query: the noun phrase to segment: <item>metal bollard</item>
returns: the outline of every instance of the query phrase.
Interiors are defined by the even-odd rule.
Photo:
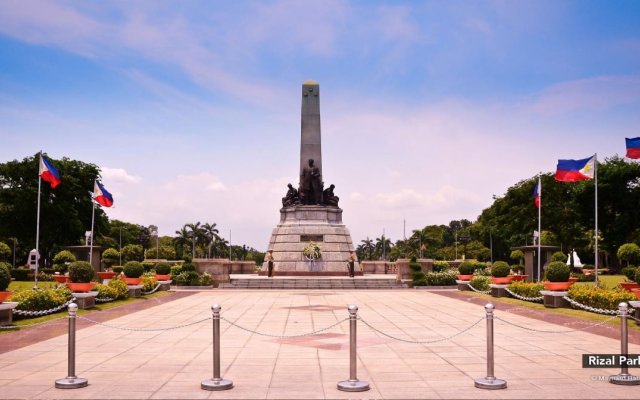
[[[72,389],[86,387],[88,384],[88,379],[77,377],[75,374],[75,342],[76,320],[76,315],[78,307],[75,303],[71,303],[68,307],[69,318],[68,327],[68,373],[66,378],[59,379],[55,381],[55,388],[66,389]]]
[[[350,376],[349,380],[337,382],[337,388],[342,391],[355,392],[366,391],[370,389],[369,383],[365,381],[359,381],[357,378],[357,351],[356,353],[357,345],[357,315],[358,307],[352,304],[348,306],[350,329]]]
[[[621,320],[621,356],[628,356],[628,333],[627,326],[628,304],[624,302],[621,302],[618,307],[618,314]],[[621,366],[620,374],[609,376],[609,382],[613,384],[624,385],[640,385],[640,377],[628,373],[628,365]]]
[[[220,315],[221,305],[215,304],[211,307],[213,314],[213,378],[204,380],[201,383],[201,389],[206,390],[215,391],[231,389],[234,383],[230,380],[220,378]]]
[[[485,306],[487,325],[487,376],[484,378],[475,379],[475,387],[483,389],[491,389],[489,390],[503,389],[507,387],[507,383],[505,380],[499,379],[494,376],[494,335],[493,331],[494,309],[494,305],[488,302]]]

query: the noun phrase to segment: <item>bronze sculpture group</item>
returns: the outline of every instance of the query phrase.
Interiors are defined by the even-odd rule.
[[[300,185],[299,189],[294,188],[290,182],[287,186],[289,188],[286,194],[282,199],[283,207],[288,207],[296,205],[317,205],[338,207],[339,197],[334,195],[333,191],[336,186],[332,184],[329,188],[323,190],[324,184],[318,167],[314,163],[314,159],[308,159],[308,165],[304,167],[300,177]]]

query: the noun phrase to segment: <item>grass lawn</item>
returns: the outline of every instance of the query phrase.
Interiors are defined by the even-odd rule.
[[[8,291],[16,291],[29,290],[34,287],[34,281],[12,281],[9,286]],[[38,287],[43,289],[56,287],[57,282],[42,281],[38,281]]]
[[[599,275],[598,278],[601,287],[607,288],[611,289],[616,287],[619,283],[627,280],[624,275]],[[595,282],[576,282],[577,285],[589,286],[593,286]]]

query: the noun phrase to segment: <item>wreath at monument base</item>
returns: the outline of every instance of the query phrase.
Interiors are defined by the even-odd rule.
[[[314,242],[311,242],[305,246],[303,250],[303,255],[309,260],[316,260],[320,259],[321,255],[321,250],[319,246],[319,245]]]

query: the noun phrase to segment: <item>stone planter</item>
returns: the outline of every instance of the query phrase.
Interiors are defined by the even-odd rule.
[[[130,278],[125,276],[121,279],[123,279],[127,285],[138,285],[142,282],[142,278],[138,277],[139,278]]]
[[[526,281],[529,275],[511,275],[512,282]]]
[[[569,307],[568,302],[564,298],[569,293],[566,291],[558,291],[544,290],[540,292],[543,297],[543,303],[545,307],[550,308],[556,308]]]
[[[171,275],[169,274],[156,274],[155,277],[157,281],[167,281],[171,279]]]
[[[0,326],[7,326],[12,325],[13,311],[18,305],[18,302],[5,302],[0,304]]]
[[[636,298],[640,300],[640,288],[635,288],[637,289],[631,289],[631,291],[634,295],[635,293]]]
[[[95,282],[84,282],[80,283],[74,282],[67,282],[66,284],[69,289],[73,292],[81,293],[85,293],[91,291],[96,284]]]
[[[115,272],[111,271],[100,271],[102,272],[97,272],[97,273],[101,280],[106,280],[113,279],[116,274]]]
[[[507,292],[506,293],[507,284],[498,284],[494,283],[489,285],[491,292],[492,297],[500,298],[501,297],[507,297],[509,296]]]
[[[64,275],[55,275],[55,274],[52,276],[56,282],[60,283],[64,283],[68,282],[69,278],[68,276]]]
[[[546,290],[553,291],[567,291],[569,288],[573,283],[568,281],[566,282],[544,282],[544,287]]]
[[[7,300],[9,296],[14,292],[11,291],[0,291],[0,303],[2,303]]]
[[[506,276],[508,277],[491,277],[491,280],[493,284],[502,285],[508,284],[512,281],[512,277],[510,276]]]
[[[473,278],[473,274],[469,275],[457,275],[458,279],[458,280],[465,281],[469,281]]]
[[[625,290],[630,291],[631,291],[634,289],[640,289],[640,284],[639,284],[635,282],[622,282],[618,284],[620,285],[619,286]]]

